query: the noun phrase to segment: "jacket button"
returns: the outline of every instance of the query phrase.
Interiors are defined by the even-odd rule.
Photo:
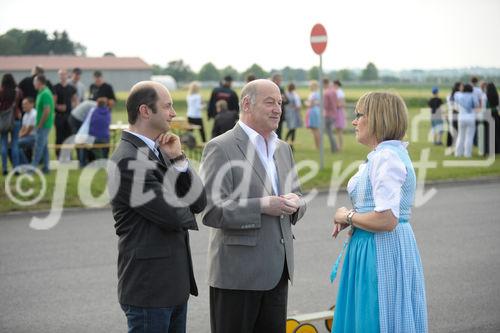
[[[283,238],[280,239],[281,244],[284,244],[285,242]]]

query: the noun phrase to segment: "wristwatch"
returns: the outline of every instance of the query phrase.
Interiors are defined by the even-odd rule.
[[[352,220],[353,217],[356,212],[354,209],[352,209],[348,212],[347,217],[347,224],[351,226],[352,226],[353,221]]]
[[[182,150],[181,155],[178,156],[169,160],[172,164],[177,163],[175,162],[181,161],[187,159],[187,158],[184,152]]]

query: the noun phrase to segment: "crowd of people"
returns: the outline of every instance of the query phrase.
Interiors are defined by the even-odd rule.
[[[309,85],[311,92],[307,99],[303,102],[298,94],[294,83],[290,82],[285,90],[282,86],[282,74],[276,73],[270,78],[280,89],[282,100],[282,111],[278,127],[276,131],[278,138],[283,139],[289,143],[293,149],[296,137],[296,130],[304,126],[304,116],[306,127],[311,130],[316,148],[319,149],[320,141],[320,106],[319,83],[313,79]],[[341,83],[338,79],[332,82],[328,79],[324,79],[323,83],[324,91],[324,106],[323,119],[325,131],[329,139],[331,152],[341,151],[343,146],[343,131],[346,125],[345,104],[345,95],[341,87]],[[231,88],[232,76],[225,76],[219,87],[214,88],[211,94],[207,108],[208,119],[214,119],[212,138],[222,134],[235,126],[239,116],[239,99],[235,91]],[[204,105],[199,91],[200,83],[196,81],[190,83],[187,97],[188,123],[200,126],[200,134],[202,141],[206,142],[202,113]],[[249,75],[246,81],[247,83],[256,79],[254,75]],[[282,132],[285,123],[288,130],[285,136]],[[307,107],[303,115],[303,105]],[[216,105],[220,102],[219,107]]]
[[[59,161],[66,162],[70,160],[72,151],[63,145],[72,137],[85,137],[84,142],[97,143],[103,147],[93,149],[78,149],[77,154],[81,166],[85,166],[88,162],[101,157],[107,157],[110,137],[109,126],[111,119],[111,110],[115,104],[116,98],[112,86],[105,82],[101,71],[94,71],[95,82],[90,85],[88,99],[86,99],[85,86],[80,80],[82,72],[80,68],[74,68],[70,75],[65,68],[58,71],[59,82],[54,85],[46,78],[43,67],[36,66],[33,70],[31,75],[23,79],[17,85],[13,76],[8,73],[3,75],[0,90],[0,121],[2,168],[3,175],[8,174],[8,163],[9,157],[13,168],[23,165],[16,172],[31,172],[41,164],[43,173],[49,173],[49,146],[48,139],[53,127],[55,127],[55,154]]]
[[[439,96],[439,90],[436,86],[432,88],[433,97],[428,102],[431,112],[431,126],[434,145],[443,145],[443,134],[446,133],[446,145],[454,150],[455,157],[471,158],[474,145],[479,147],[479,155],[496,154],[500,153],[500,119],[498,111],[499,101],[499,95],[494,82],[479,82],[478,78],[473,76],[469,83],[457,82],[455,83],[446,99],[446,103],[448,112],[446,117],[443,113],[444,102]],[[448,131],[444,130],[444,120],[446,120]],[[494,145],[494,149],[490,146]]]
[[[73,143],[90,143],[99,148],[90,149],[78,148],[76,154],[81,168],[95,159],[108,156],[109,152],[111,112],[116,102],[113,87],[105,81],[101,71],[94,71],[94,81],[87,90],[81,80],[82,69],[74,68],[70,73],[65,69],[58,70],[59,82],[53,84],[45,77],[43,68],[36,65],[31,75],[25,78],[17,85],[11,74],[5,74],[2,78],[0,94],[0,142],[2,158],[2,171],[4,175],[8,173],[8,158],[13,166],[28,165],[32,168],[42,165],[42,172],[48,172],[48,138],[53,126],[55,130],[55,155],[60,162],[70,161],[72,152],[63,145],[69,137],[75,137]],[[453,148],[455,156],[471,158],[473,146],[478,145],[480,156],[490,153],[490,141],[495,147],[495,153],[499,153],[500,122],[498,112],[498,92],[493,82],[480,82],[473,76],[469,83],[456,82],[444,103],[436,86],[432,90],[432,97],[428,102],[431,112],[432,137],[435,145],[443,145],[443,135],[446,135],[446,145]],[[294,83],[289,83],[285,90],[282,86],[282,76],[278,73],[269,78],[280,88],[282,112],[276,134],[294,147],[297,129],[305,126],[310,130],[316,149],[320,148],[321,123],[328,139],[330,151],[334,153],[343,150],[343,132],[346,126],[345,97],[340,80],[323,79],[323,115],[320,114],[319,82],[314,80],[309,83],[310,94],[302,101]],[[206,108],[208,121],[213,120],[211,139],[233,128],[239,118],[239,98],[232,86],[232,77],[228,75],[213,90],[206,104],[200,94],[201,83],[196,81],[189,83],[187,98],[187,121],[198,129],[203,143],[208,141],[203,113]],[[254,75],[249,75],[247,83],[256,79]],[[282,133],[285,123],[287,128],[287,134]],[[448,113],[443,112],[446,104]]]

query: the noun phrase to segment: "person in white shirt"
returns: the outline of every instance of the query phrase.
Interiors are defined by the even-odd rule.
[[[76,89],[77,93],[77,105],[84,101],[85,97],[85,86],[80,80],[82,72],[83,71],[79,68],[77,67],[72,70],[71,80],[69,82],[70,86],[71,85]]]
[[[203,123],[202,115],[201,111],[204,106],[202,100],[202,98],[199,92],[200,88],[200,83],[196,81],[190,83],[188,90],[188,95],[186,100],[187,102],[187,111],[188,123],[191,124],[200,126],[200,133],[202,142],[206,142],[206,138]]]
[[[32,97],[25,97],[22,102],[22,107],[24,114],[22,118],[21,128],[19,134],[19,142],[18,140],[19,147],[20,163],[21,165],[30,163],[29,159],[27,158],[26,154],[27,152],[30,157],[35,141],[36,125],[35,127],[37,111],[34,107],[34,101]]]

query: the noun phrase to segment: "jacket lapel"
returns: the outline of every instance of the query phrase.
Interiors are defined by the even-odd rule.
[[[233,129],[233,131],[238,147],[247,161],[251,164],[254,171],[262,183],[269,195],[273,195],[272,184],[262,163],[260,159],[254,146],[251,144],[247,135],[242,128],[237,124]]]
[[[137,148],[138,152],[138,154],[145,154],[149,160],[153,161],[162,169],[167,169],[167,165],[164,164],[156,155],[146,144],[143,140],[133,134],[130,133],[126,131],[122,131],[122,140],[130,142],[133,145]]]

